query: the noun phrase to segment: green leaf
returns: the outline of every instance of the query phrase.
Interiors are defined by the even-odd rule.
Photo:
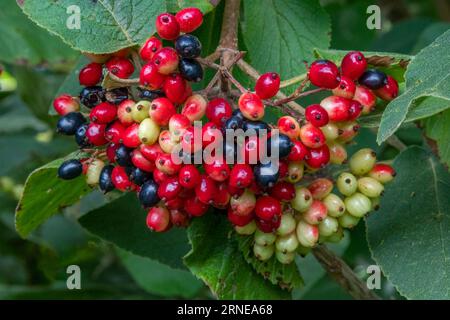
[[[44,0],[27,0],[20,2],[23,11],[35,22],[39,25],[62,38],[70,46],[81,51],[93,53],[111,53],[127,47],[138,45],[142,43],[155,32],[154,22],[157,15],[165,11],[166,6],[164,1],[142,0],[99,0],[95,1],[77,0],[62,0],[58,1]],[[66,26],[74,12],[68,14],[67,11],[70,6],[78,6],[80,10],[80,29],[70,28]]]
[[[406,79],[406,91],[401,95],[389,103],[382,117],[376,142],[381,143],[393,134],[400,126],[405,119],[412,104],[417,99],[430,96],[450,100],[450,76],[449,72],[450,64],[450,31],[447,31],[430,45],[422,50],[411,62],[405,75]]]
[[[450,29],[450,23],[446,22],[437,22],[430,25],[422,31],[416,41],[413,51],[415,53],[419,52],[421,49],[427,46],[433,42],[437,37],[449,29]]]
[[[211,2],[213,1],[205,0],[166,0],[167,10],[167,11],[175,13],[180,10],[184,8],[193,7],[195,7],[199,9],[205,14],[213,10],[214,6]]]
[[[3,10],[0,11],[0,42],[2,45],[2,50],[0,50],[0,61],[11,64],[49,67],[54,70],[65,70],[67,62],[71,62],[76,59],[77,53],[59,39],[37,26],[26,17],[17,5],[15,0],[3,0],[2,3]]]
[[[234,232],[225,217],[217,214],[208,213],[204,216],[193,220],[188,230],[188,236],[192,246],[191,252],[185,258],[185,263],[192,273],[201,279],[206,283],[219,299],[288,299],[290,295],[288,292],[272,284],[256,273],[250,265],[245,260],[238,247]]]
[[[118,249],[117,252],[121,260],[125,267],[136,282],[140,286],[145,290],[152,294],[165,297],[171,297],[194,298],[197,293],[202,287],[204,285],[189,272],[184,270],[173,269],[168,266],[147,258],[134,255],[124,250]]]
[[[276,70],[284,79],[306,72],[304,60],[309,61],[313,59],[313,48],[328,48],[330,41],[330,22],[327,14],[316,0],[247,0],[243,2],[244,8],[243,17],[241,23],[243,39],[248,50],[248,57],[255,68],[262,73]]]
[[[381,202],[380,210],[370,215],[366,220],[368,232],[368,240],[373,257],[386,276],[396,287],[403,296],[412,299],[450,299],[450,293],[450,261],[448,249],[450,245],[450,202],[448,201],[450,192],[450,175],[432,154],[419,147],[412,147],[401,153],[395,160],[393,165],[397,172],[396,179],[386,186],[385,194]]]
[[[81,176],[73,180],[67,181],[62,180],[57,177],[57,170],[63,161],[82,156],[78,153],[74,153],[63,159],[54,160],[48,164],[33,171],[29,176],[25,184],[24,191],[16,210],[16,229],[23,238],[53,215],[59,212],[65,207],[69,206],[79,201],[82,196],[88,193],[90,189],[87,185],[83,176]]]
[[[42,131],[48,128],[47,127],[46,124],[36,118],[25,105],[16,94],[4,98],[4,100],[0,102],[0,109],[2,110],[0,114],[0,133],[22,132],[23,130],[30,129],[38,131]]]
[[[147,212],[142,209],[135,194],[130,193],[119,198],[100,208],[94,210],[86,214],[79,220],[82,226],[95,235],[109,242],[113,243],[118,247],[137,255],[149,258],[179,269],[183,269],[182,257],[188,252],[189,248],[187,241],[185,230],[174,228],[166,233],[156,233],[149,230],[146,225],[146,220]]]
[[[295,288],[298,288],[304,285],[304,282],[295,263],[287,264],[289,265],[282,264],[273,256],[268,262],[260,262],[255,256],[253,252],[254,236],[236,236],[239,244],[239,248],[242,252],[246,261],[253,267],[258,274],[262,275],[265,279],[269,280],[272,284],[277,285],[284,289],[290,291]]]
[[[432,117],[425,119],[424,124],[425,128],[425,132],[428,137],[436,141],[439,155],[442,161],[448,165],[446,166],[450,166],[450,109],[442,113],[437,114]]]

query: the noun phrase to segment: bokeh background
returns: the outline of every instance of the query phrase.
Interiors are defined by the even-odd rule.
[[[75,148],[71,140],[55,135],[54,129],[55,119],[47,115],[49,106],[59,87],[78,58],[78,53],[63,45],[27,19],[13,0],[2,0],[0,6],[0,64],[4,71],[0,77],[0,299],[153,299],[176,298],[213,298],[204,284],[186,271],[176,271],[151,260],[122,251],[89,235],[77,224],[76,218],[103,200],[96,192],[77,205],[66,209],[49,220],[26,240],[20,238],[14,229],[14,210],[27,175],[34,169],[56,158],[67,154]],[[321,0],[322,4],[332,19],[333,32],[331,48],[394,52],[414,54],[450,27],[450,2],[445,0],[387,0],[379,1]],[[351,299],[325,273],[311,256],[299,262],[307,287],[293,292],[294,299]],[[364,224],[360,224],[343,243],[333,247],[361,277],[367,276],[365,272],[367,266],[373,264],[366,244]],[[82,272],[82,290],[66,290],[66,267],[73,264],[80,265]],[[366,8],[372,4],[380,5],[382,15],[382,30],[367,30],[366,25]],[[399,136],[407,144],[422,144],[421,132],[412,126],[399,131]],[[382,289],[376,292],[386,299],[402,299],[387,279],[382,280]],[[358,139],[359,146],[369,144],[375,148],[373,134],[364,130]],[[392,158],[396,151],[388,148],[379,151],[385,159]],[[54,61],[43,61],[38,57],[47,55],[57,57]],[[21,56],[32,57],[27,60]]]

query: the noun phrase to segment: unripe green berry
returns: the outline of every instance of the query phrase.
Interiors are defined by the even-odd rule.
[[[261,261],[266,261],[270,259],[274,253],[274,247],[273,245],[267,246],[263,246],[256,244],[255,244],[253,248],[253,251],[256,258]]]
[[[380,202],[381,198],[379,197],[375,197],[377,198],[371,198],[372,206],[372,210],[377,211],[375,210],[379,210],[380,206]]]
[[[288,252],[292,252],[296,250],[299,244],[298,240],[295,233],[291,233],[291,234],[277,238],[275,245],[276,250],[284,253]]]
[[[276,235],[272,233],[265,233],[257,229],[254,235],[255,243],[261,246],[269,246],[273,244],[276,240]]]
[[[288,168],[288,174],[286,178],[286,181],[293,184],[299,181],[303,178],[304,172],[304,165],[302,161],[293,161],[289,163]]]
[[[346,208],[349,213],[354,216],[358,218],[362,217],[370,211],[372,207],[372,203],[368,197],[358,192],[346,198],[344,202],[345,202]]]
[[[304,257],[308,255],[310,253],[311,249],[310,247],[305,247],[299,244],[299,246],[297,248],[296,253],[301,256]]]
[[[12,191],[11,192],[14,198],[14,199],[18,200],[22,197],[24,189],[24,185],[20,184],[16,184],[12,189]]]
[[[337,164],[339,165],[345,163],[347,160],[347,152],[345,147],[343,144],[336,142],[332,142],[328,144],[328,145],[330,152],[330,163],[333,164]]]
[[[329,195],[322,200],[322,201],[327,208],[328,210],[328,216],[334,217],[338,217],[342,215],[345,211],[345,205],[343,200],[338,196],[334,194],[329,194]]]
[[[292,252],[288,252],[284,253],[279,251],[276,251],[275,254],[277,260],[282,264],[289,264],[293,262],[295,257],[295,254]]]
[[[339,129],[337,125],[333,123],[328,123],[327,125],[320,127],[321,130],[325,137],[327,142],[335,140],[339,137]]]
[[[346,196],[350,196],[351,195],[357,191],[357,180],[356,178],[353,174],[346,172],[340,174],[336,182],[336,185],[340,193]]]
[[[349,166],[352,173],[356,175],[363,175],[371,171],[375,164],[376,160],[376,152],[369,148],[365,148],[358,151],[350,158],[349,162]]]
[[[360,218],[355,217],[347,212],[345,212],[342,216],[338,218],[339,225],[344,228],[351,228],[355,227],[358,223],[360,219]]]
[[[299,221],[297,225],[296,232],[297,238],[299,242],[302,246],[308,247],[312,247],[318,242],[319,236],[319,231],[317,226],[311,225],[303,221]]]
[[[363,177],[359,179],[358,180],[358,188],[360,192],[367,196],[371,198],[379,197],[383,193],[384,189],[384,187],[381,183],[374,179],[369,177]]]
[[[327,237],[327,242],[334,243],[338,243],[342,240],[344,236],[344,232],[342,227],[340,226],[339,226],[337,231],[331,235]]]
[[[138,131],[138,135],[140,140],[143,144],[150,145],[154,144],[158,139],[160,131],[160,127],[151,119],[150,118],[146,118],[140,123]]]
[[[236,232],[241,235],[249,235],[254,234],[257,228],[255,221],[251,221],[251,222],[244,226],[236,226],[234,227]]]
[[[138,123],[142,122],[144,119],[149,118],[149,112],[151,104],[151,102],[149,101],[143,100],[138,102],[131,107],[131,115],[133,120]]]
[[[15,184],[13,180],[9,177],[5,176],[0,178],[0,188],[5,192],[11,192]]]
[[[291,233],[295,230],[296,226],[296,221],[292,214],[288,213],[284,213],[281,217],[280,225],[276,232],[278,235],[283,236],[287,235]]]
[[[305,211],[311,206],[313,199],[311,192],[306,188],[302,187],[297,187],[295,196],[293,200],[291,200],[291,206],[296,210],[300,212],[304,212]]]
[[[319,223],[319,230],[321,237],[322,235],[326,237],[330,236],[334,233],[337,232],[339,225],[338,220],[335,218],[327,216],[324,220]]]
[[[325,205],[319,200],[314,200],[312,204],[309,209],[305,212],[303,213],[302,217],[304,221],[310,224],[315,225],[319,224],[320,222],[324,220],[327,215],[327,209]]]
[[[103,168],[104,168],[105,164],[102,160],[96,159],[89,163],[88,168],[86,174],[86,181],[88,185],[93,186],[91,187],[96,186],[99,182],[100,175]]]
[[[317,178],[312,182],[308,185],[308,189],[309,189],[314,199],[318,199],[320,200],[327,196],[332,191],[333,187],[333,182],[330,180],[326,178]]]

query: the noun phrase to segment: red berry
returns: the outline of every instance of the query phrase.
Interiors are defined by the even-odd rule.
[[[147,215],[146,222],[148,228],[153,231],[158,232],[163,232],[169,229],[170,227],[170,214],[168,210],[166,208],[162,207],[152,207],[149,211]]]
[[[165,173],[157,168],[156,167],[153,171],[153,178],[156,183],[159,184],[163,183],[163,182],[172,177],[171,175]]]
[[[202,23],[203,21],[203,15],[201,11],[197,8],[191,7],[190,8],[186,8],[179,11],[176,15],[176,19],[180,27],[181,32],[188,33],[190,33],[197,29]]]
[[[139,149],[135,149],[132,153],[131,155],[131,159],[134,166],[146,172],[153,172],[155,168],[155,162],[149,160],[144,157],[142,153]]]
[[[182,137],[186,130],[187,129],[191,127],[191,124],[189,120],[186,116],[179,114],[175,114],[170,118],[169,123],[169,130],[171,133],[172,138],[177,141],[179,141]]]
[[[231,196],[228,190],[228,186],[226,182],[222,182],[224,183],[219,183],[217,186],[217,191],[214,196],[213,203],[213,204],[216,208],[220,208],[223,209],[229,204]]]
[[[239,226],[241,227],[246,225],[249,223],[254,219],[253,214],[247,215],[239,215],[234,212],[233,211],[230,207],[228,210],[227,216],[229,221],[235,226]]]
[[[232,188],[245,188],[249,187],[252,183],[254,179],[253,173],[253,169],[249,165],[245,164],[235,164],[230,173],[229,184]]]
[[[376,106],[376,97],[372,90],[362,86],[357,86],[356,89],[355,94],[353,99],[359,102],[363,107],[362,113],[367,114],[374,111]]]
[[[297,120],[290,116],[283,116],[278,120],[277,125],[280,132],[286,135],[293,140],[297,139],[300,133],[300,126]]]
[[[130,148],[137,148],[141,143],[138,133],[139,129],[139,123],[135,123],[125,129],[122,139],[123,144],[127,147]]]
[[[311,65],[308,72],[308,77],[312,84],[318,87],[329,89],[335,89],[339,84],[340,80],[339,71],[336,65],[332,62],[328,60],[315,60]]]
[[[221,135],[222,137],[222,132],[218,129],[215,123],[211,122],[208,122],[202,126],[202,147],[205,148],[209,145],[216,141],[220,141]]]
[[[364,72],[367,66],[367,62],[364,56],[361,52],[353,51],[346,54],[341,63],[341,69],[342,75],[354,80],[358,79]]]
[[[263,196],[259,198],[258,198],[256,202],[255,211],[257,217],[263,220],[270,221],[278,219],[281,215],[281,206],[280,201],[270,196]]]
[[[305,159],[308,166],[314,169],[322,168],[323,167],[327,165],[330,159],[330,154],[328,146],[325,143],[324,145],[318,148],[312,148],[309,150],[309,154],[307,158]]]
[[[231,196],[238,196],[242,195],[245,190],[246,189],[240,188],[236,188],[229,185],[228,186],[228,191]]]
[[[201,120],[205,113],[207,105],[207,102],[204,97],[198,94],[196,94],[187,98],[182,109],[181,114],[185,115],[191,122]]]
[[[162,41],[156,37],[152,36],[147,40],[141,48],[140,50],[140,54],[141,58],[145,61],[147,61],[151,60],[155,53],[162,48]]]
[[[180,26],[176,18],[172,14],[166,13],[161,13],[156,19],[155,26],[156,24],[156,30],[159,36],[164,39],[167,40],[175,40],[178,36],[180,33]]]
[[[241,95],[238,102],[239,108],[242,113],[244,117],[250,120],[259,120],[263,118],[264,114],[264,106],[262,100],[255,93],[248,92]]]
[[[305,110],[305,116],[306,120],[310,122],[313,126],[317,127],[321,127],[326,125],[329,121],[328,111],[324,109],[321,105],[317,104],[315,104],[308,106]]]
[[[168,98],[161,97],[153,100],[149,110],[149,114],[151,118],[154,122],[160,126],[167,126],[171,117],[176,113],[176,109],[172,102]]]
[[[331,96],[322,100],[320,104],[328,113],[329,121],[335,122],[346,121],[349,116],[350,100],[348,99],[336,96]]]
[[[106,125],[102,124],[90,123],[88,126],[86,133],[86,136],[89,142],[94,145],[97,146],[105,145],[108,142],[105,137]]]
[[[192,154],[197,152],[201,150],[202,148],[202,133],[201,129],[198,129],[194,127],[188,127],[184,132],[181,139],[181,146],[183,151],[189,154]]]
[[[222,182],[229,178],[230,173],[230,169],[228,165],[223,158],[220,158],[216,156],[215,156],[208,159],[206,159],[204,164],[203,165],[204,168],[206,173],[209,177],[215,181]]]
[[[179,182],[177,177],[172,177],[167,179],[160,184],[158,188],[158,197],[164,201],[166,200],[170,200],[176,198],[181,191],[182,187]]]
[[[214,122],[217,126],[221,127],[226,120],[232,116],[232,108],[230,104],[226,100],[222,98],[216,98],[209,101],[206,108],[206,116],[210,121]]]
[[[281,219],[276,219],[273,221],[267,221],[260,219],[256,219],[256,224],[259,230],[260,230],[265,233],[272,233],[276,231],[280,225],[281,221]]]
[[[339,96],[344,98],[351,99],[353,98],[356,88],[356,86],[353,80],[345,76],[341,76],[341,79],[339,84],[336,88],[332,90],[333,95]]]
[[[111,175],[111,180],[115,188],[121,191],[130,191],[134,186],[133,184],[130,180],[124,167],[118,166],[117,166],[113,168]]]
[[[375,94],[382,99],[386,101],[390,101],[394,99],[398,96],[398,93],[399,89],[397,81],[392,77],[388,75],[387,78],[387,83],[381,88],[375,91]]]
[[[107,124],[113,121],[115,118],[117,114],[117,108],[112,104],[108,102],[103,102],[93,108],[90,113],[90,120],[93,122],[101,124]]]
[[[120,122],[126,127],[127,127],[133,124],[134,122],[132,115],[132,108],[135,104],[136,103],[132,100],[125,100],[121,102],[117,108],[117,115]]]
[[[72,96],[65,94],[63,94],[56,98],[53,102],[53,106],[55,110],[59,115],[63,116],[71,112],[75,112],[79,111],[80,107],[80,106],[77,100],[75,100]]]
[[[240,151],[240,156],[238,153],[238,160],[242,161],[243,163],[250,164],[255,164],[259,161],[260,155],[260,150],[261,140],[256,136],[247,137],[243,144]]]
[[[322,221],[327,217],[327,213],[328,209],[327,208],[321,201],[317,200],[313,200],[312,204],[311,205],[307,211],[302,216],[305,221],[310,224],[315,225],[319,224]]]
[[[266,73],[260,76],[257,81],[255,87],[255,91],[258,96],[262,99],[269,99],[273,97],[278,93],[280,86],[280,78],[278,74],[273,72],[269,72],[271,73]]]
[[[300,138],[302,143],[306,146],[310,148],[317,148],[325,144],[326,139],[323,133],[319,128],[315,126],[310,123],[308,123],[301,127],[300,134]]]
[[[195,191],[196,196],[197,196],[200,201],[206,204],[208,204],[212,203],[214,198],[214,194],[217,192],[217,188],[213,179],[205,175],[201,175],[200,183],[196,186]]]
[[[355,100],[351,100],[350,103],[349,111],[349,115],[348,120],[353,121],[351,120],[356,120],[360,115],[363,109],[363,107],[359,102]]]
[[[124,133],[126,129],[126,127],[122,125],[121,121],[116,121],[106,128],[105,137],[108,141],[118,144],[121,143],[121,140]]]
[[[181,104],[186,100],[185,93],[187,86],[185,79],[181,75],[177,73],[173,73],[167,77],[163,85],[163,90],[167,98],[171,101],[176,104]]]
[[[339,133],[339,137],[338,141],[342,142],[346,142],[351,140],[356,136],[359,131],[360,127],[356,122],[344,122],[346,123],[342,123],[339,127],[340,132]]]
[[[106,64],[107,69],[113,74],[118,77],[123,79],[127,79],[128,78],[132,75],[134,71],[134,67],[130,60],[129,60],[125,58],[113,57],[113,58],[109,60]]]
[[[107,146],[106,150],[106,154],[108,159],[110,163],[114,163],[116,161],[115,156],[116,151],[119,147],[120,146],[119,144],[111,143]]]
[[[93,62],[87,65],[82,69],[80,70],[79,77],[79,81],[80,85],[85,86],[94,86],[100,82],[102,78],[102,75],[103,69],[101,64]]]
[[[270,196],[281,201],[285,201],[286,202],[290,201],[294,198],[296,193],[294,185],[290,183],[283,181],[279,181],[281,182],[276,183],[272,189],[270,191]]]
[[[149,88],[154,90],[159,89],[161,88],[166,78],[166,76],[158,72],[158,68],[156,67],[154,63],[150,62],[143,66],[143,67],[140,72],[140,83],[142,86],[149,87]]]
[[[157,157],[163,152],[159,144],[156,143],[152,145],[148,145],[142,144],[139,149],[142,154],[147,160],[152,161],[156,161]]]
[[[157,69],[160,74],[167,75],[172,73],[178,68],[179,58],[176,50],[170,47],[164,47],[155,53],[151,61],[153,62]]]
[[[164,153],[172,153],[172,152],[177,144],[176,142],[172,141],[170,132],[168,130],[164,130],[160,132],[158,140],[158,141],[159,142],[154,144],[159,144]]]
[[[184,206],[184,199],[178,196],[174,198],[169,200],[167,200],[165,201],[166,207],[170,210],[181,210]]]
[[[289,169],[289,165],[287,161],[283,159],[278,161],[280,162],[278,163],[279,167],[279,178],[281,179],[285,178],[288,174]],[[307,148],[305,146],[304,148],[306,149],[308,155],[309,152]]]
[[[379,163],[381,164],[375,164],[375,165],[369,173],[369,176],[384,184],[385,183],[389,182],[396,176],[396,172],[394,168],[387,164],[383,164]]]
[[[189,219],[187,215],[188,214],[186,214],[180,210],[178,210],[182,208],[177,208],[179,209],[171,209],[170,212],[170,219],[172,224],[178,227],[187,227],[189,223]]]
[[[172,154],[161,153],[158,157],[155,162],[157,168],[163,172],[169,175],[172,175],[178,173],[182,166],[182,164],[175,163],[172,158]]]
[[[195,217],[201,216],[206,213],[209,207],[209,205],[204,203],[201,201],[195,196],[188,198],[185,201],[185,205],[184,210],[189,214],[192,216],[197,216]]]
[[[289,155],[287,159],[290,161],[302,161],[309,153],[309,151],[307,147],[301,142],[297,140],[293,140],[293,146]]]
[[[178,175],[179,182],[182,187],[189,189],[195,188],[200,182],[201,180],[201,175],[197,168],[193,165],[191,164],[187,164],[182,167],[179,172]]]
[[[316,199],[320,200],[324,198],[332,191],[333,187],[333,182],[328,179],[324,178],[320,178],[316,179],[308,185],[308,189],[311,193],[313,198]]]

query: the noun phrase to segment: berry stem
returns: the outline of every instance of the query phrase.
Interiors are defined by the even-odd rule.
[[[326,90],[323,88],[319,88],[303,92],[302,93],[303,88],[307,81],[304,81],[295,91],[295,92],[288,96],[282,99],[275,101],[276,106],[284,104],[290,102],[299,98],[303,97],[320,92]]]
[[[299,75],[290,79],[285,80],[280,82],[280,88],[284,88],[303,81],[307,78],[307,74],[305,73],[300,75]]]
[[[138,85],[140,82],[141,81],[137,78],[125,79],[120,78],[113,74],[109,72],[108,73],[107,75],[111,78],[110,79],[117,83],[122,84],[126,86]]]
[[[139,54],[136,50],[132,50],[131,53],[132,60],[134,65],[136,69],[140,71],[142,69],[142,65]]]
[[[237,88],[238,88],[241,93],[245,93],[249,91],[248,90],[244,88],[242,84],[239,83],[239,81],[237,81],[231,73],[230,71],[225,68],[223,70],[222,68],[222,73],[225,77],[226,78]]]

